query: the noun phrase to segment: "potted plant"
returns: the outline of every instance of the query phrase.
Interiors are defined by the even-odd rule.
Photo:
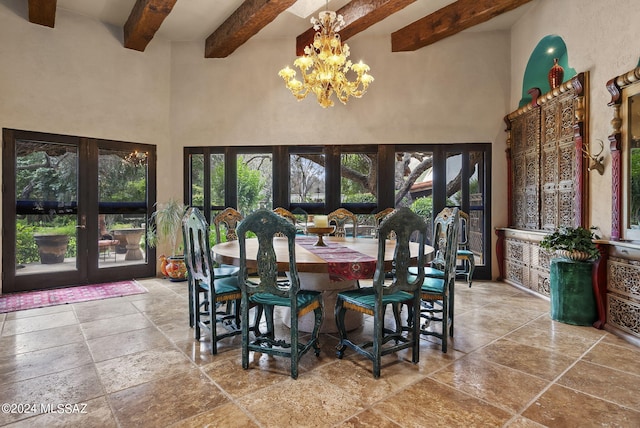
[[[596,227],[592,227],[588,229],[579,226],[575,228],[569,227],[563,227],[556,229],[553,233],[546,235],[540,243],[540,246],[546,250],[555,251],[557,255],[561,257],[579,261],[596,260],[599,256],[599,251],[592,239],[600,239],[595,233]]]
[[[153,212],[149,220],[149,226],[146,238],[147,242],[150,247],[156,247],[160,240],[167,241],[170,246],[171,256],[166,259],[166,264],[163,272],[173,281],[182,281],[186,280],[186,266],[184,262],[184,256],[177,254],[179,250],[179,238],[182,228],[182,218],[186,207],[181,203],[172,198],[160,208],[156,203],[156,211]],[[164,255],[159,257],[162,262]]]

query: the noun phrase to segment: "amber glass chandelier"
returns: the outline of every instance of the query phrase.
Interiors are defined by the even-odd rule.
[[[345,105],[350,96],[359,98],[365,93],[369,85],[375,79],[367,72],[371,69],[361,61],[354,65],[348,58],[350,54],[349,47],[346,43],[343,44],[337,31],[344,26],[344,18],[332,11],[324,11],[319,14],[319,19],[311,18],[311,22],[316,33],[312,44],[305,47],[303,56],[298,57],[294,62],[294,66],[300,69],[303,81],[296,79],[296,71],[287,66],[278,73],[284,80],[287,87],[298,100],[302,100],[310,93],[315,94],[320,105],[324,108],[335,105],[330,95],[335,92],[337,98]],[[350,70],[356,74],[354,82],[349,80],[346,75]]]

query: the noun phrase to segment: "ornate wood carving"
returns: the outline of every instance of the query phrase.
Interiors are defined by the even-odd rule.
[[[531,102],[506,117],[511,152],[509,198],[512,206],[510,223],[514,228],[533,230],[552,230],[560,226],[577,226],[586,224],[585,195],[587,171],[582,154],[582,145],[585,140],[587,102],[584,92],[587,82],[585,73],[581,73],[544,95],[536,87],[530,91],[533,98]]]
[[[596,244],[600,253],[600,258],[594,263],[593,276],[592,281],[598,314],[598,320],[592,325],[596,328],[603,329],[606,321],[606,300],[607,288],[606,284],[607,278],[608,252],[607,246],[603,244]]]
[[[622,158],[621,154],[622,144],[622,136],[621,132],[622,124],[622,118],[620,113],[622,98],[622,90],[626,87],[640,80],[640,66],[626,73],[609,80],[606,85],[607,89],[611,95],[611,101],[607,104],[613,108],[613,117],[611,121],[612,131],[608,138],[610,143],[612,176],[612,214],[611,235],[610,239],[616,241],[621,239],[622,235],[622,202],[623,198],[622,171]]]

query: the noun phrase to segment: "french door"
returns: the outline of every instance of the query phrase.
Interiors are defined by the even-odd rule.
[[[3,129],[3,233],[2,293],[121,280],[155,275],[155,250],[146,246],[145,237],[147,221],[155,202],[155,146],[9,129]]]

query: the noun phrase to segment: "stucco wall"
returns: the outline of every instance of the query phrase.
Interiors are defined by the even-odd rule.
[[[155,39],[144,53],[125,49],[122,44],[122,30],[58,9],[55,29],[29,23],[27,16],[27,2],[22,0],[3,0],[0,4],[0,128],[9,128],[147,143],[158,145],[159,169],[175,171],[180,178],[181,171],[173,167],[172,159],[182,156],[182,150],[170,151],[169,107],[170,87],[170,43]],[[172,177],[168,174],[158,174],[159,187],[167,185]],[[179,193],[182,189],[178,183],[175,187]]]
[[[511,84],[510,111],[516,109],[522,92],[522,80],[529,56],[539,41],[546,35],[556,34],[562,37],[566,44],[570,66],[578,72],[588,71],[590,75],[589,106],[589,127],[590,145],[597,151],[599,147],[598,139],[605,141],[605,172],[603,176],[592,170],[589,177],[590,224],[598,226],[605,238],[611,235],[611,179],[610,156],[607,137],[611,132],[612,110],[607,105],[611,98],[605,86],[608,80],[637,66],[640,55],[640,9],[636,0],[537,0],[527,14],[514,25],[511,32]]]

